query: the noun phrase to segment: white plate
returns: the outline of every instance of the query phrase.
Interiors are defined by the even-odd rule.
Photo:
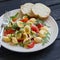
[[[46,19],[46,23],[49,27],[50,25],[50,27],[49,31],[51,35],[50,38],[49,42],[47,43],[43,46],[41,44],[37,44],[33,47],[35,48],[30,49],[26,49],[22,47],[18,46],[12,46],[2,41],[1,40],[1,45],[6,48],[13,51],[20,52],[34,52],[40,50],[41,50],[47,47],[53,43],[57,37],[58,33],[58,27],[56,22],[50,15],[47,21]],[[17,11],[19,11],[19,9],[14,9],[16,10],[13,10],[6,13],[11,13],[8,15],[12,15],[16,14]],[[0,18],[0,26],[2,21],[3,22],[2,20],[3,18],[4,13]]]

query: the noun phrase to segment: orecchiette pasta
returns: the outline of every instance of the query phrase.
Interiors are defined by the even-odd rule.
[[[3,41],[6,42],[10,42],[11,40],[9,37],[5,36],[3,36]]]
[[[41,30],[46,30],[46,33],[48,31],[48,27],[46,26],[42,27],[41,26]]]
[[[20,33],[16,34],[15,33],[15,37],[18,39],[21,39],[22,34]]]
[[[24,28],[25,33],[30,34],[31,29],[30,26],[26,25]]]
[[[21,38],[24,40],[28,38],[27,34],[25,33],[23,33]]]
[[[12,42],[13,44],[17,44],[18,42],[16,38],[17,37],[12,37]]]
[[[34,39],[35,43],[41,43],[42,42],[42,38],[40,37],[35,37]]]
[[[35,18],[31,18],[29,21],[33,23],[37,22],[36,21],[36,19]]]
[[[42,38],[46,37],[46,32],[47,34],[46,30],[40,30],[39,32],[39,36]]]
[[[17,21],[18,28],[19,27],[24,27],[24,26],[23,22],[19,21]]]

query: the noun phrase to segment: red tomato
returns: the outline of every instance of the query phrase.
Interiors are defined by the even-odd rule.
[[[12,20],[14,23],[17,19],[18,18],[13,18]]]
[[[28,21],[28,18],[25,18],[19,21],[26,22]]]
[[[38,29],[39,28],[43,27],[43,25],[41,24],[37,24]]]
[[[28,48],[33,48],[35,44],[33,40],[29,45],[28,43]]]
[[[39,31],[38,27],[36,25],[32,25],[31,28],[32,30],[38,33]]]
[[[6,34],[11,34],[15,32],[14,30],[10,29],[6,30],[4,30],[4,36],[8,35]]]

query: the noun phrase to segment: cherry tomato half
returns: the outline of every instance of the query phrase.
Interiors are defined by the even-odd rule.
[[[11,34],[15,32],[15,30],[11,29],[7,29],[9,30],[4,30],[4,36],[8,35],[6,34]]]
[[[37,24],[37,26],[39,29],[44,26],[42,25],[44,24]]]
[[[26,22],[28,21],[28,18],[25,18],[19,21]]]
[[[33,48],[35,44],[33,40],[29,45],[28,43],[28,48]]]
[[[31,29],[37,33],[39,32],[39,30],[37,26],[35,25],[33,25],[32,24]]]

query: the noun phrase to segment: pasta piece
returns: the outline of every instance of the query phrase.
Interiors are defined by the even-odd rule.
[[[9,42],[12,40],[8,37],[6,36],[3,36],[3,41],[8,43]]]
[[[39,36],[42,38],[46,37],[46,32],[47,34],[46,30],[40,30],[39,32]]]
[[[19,27],[24,27],[24,26],[23,22],[19,21],[17,21],[18,28]]]
[[[18,42],[16,38],[17,37],[12,37],[12,43],[14,44],[18,44]]]
[[[24,41],[23,42],[24,46],[27,47],[27,45],[31,43],[31,40],[26,40]]]
[[[26,25],[24,28],[25,33],[30,34],[31,29],[30,26]]]
[[[33,23],[37,22],[36,21],[36,19],[35,18],[31,18],[29,21]]]
[[[26,36],[28,37],[25,39],[24,39],[23,43],[25,43],[27,41],[32,41],[30,39],[32,38],[30,34]]]
[[[46,26],[42,27],[41,26],[41,30],[46,30],[47,33],[48,31],[48,27]]]
[[[25,33],[23,33],[21,38],[24,40],[28,38],[27,34]]]
[[[22,34],[20,33],[16,34],[15,33],[15,37],[18,39],[21,39]]]
[[[28,42],[28,38],[27,38],[26,39],[25,38],[23,42],[24,44],[27,40]]]
[[[42,38],[40,37],[35,37],[34,40],[35,43],[41,43],[42,42]]]

